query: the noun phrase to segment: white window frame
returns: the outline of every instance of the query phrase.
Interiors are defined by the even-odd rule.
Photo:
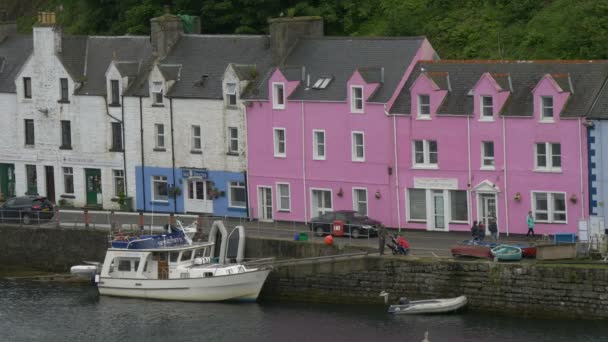
[[[405,206],[406,218],[407,222],[423,223],[427,223],[428,219],[428,213],[427,211],[429,206],[428,199],[428,189],[422,188],[406,188],[405,191],[405,202],[404,200]],[[410,190],[419,190],[424,192],[425,209],[424,211],[425,219],[411,218],[411,212],[410,208],[411,204],[410,197]]]
[[[285,85],[284,83],[274,82],[272,84],[272,93],[273,109],[285,109],[286,106]],[[282,87],[282,92],[281,103],[277,100],[279,100],[279,93],[278,89]]]
[[[561,164],[563,154],[561,152],[562,151],[561,147],[561,143],[541,142],[536,142],[533,147],[534,151],[534,171],[539,172],[562,172]],[[538,144],[544,144],[546,153],[545,156],[546,162],[546,166],[538,166]],[[560,145],[560,166],[555,168],[553,165],[553,145]]]
[[[246,209],[246,205],[242,206],[234,205],[232,201],[232,189],[235,188],[243,188],[245,192],[245,196],[247,196],[246,188],[245,186],[245,182],[243,181],[229,181],[227,185],[228,199],[228,207],[233,208]]]
[[[233,154],[238,154],[239,152],[239,144],[238,127],[231,126],[233,127],[228,127],[228,153]],[[232,134],[233,131],[236,131],[236,137],[233,137]],[[233,142],[236,142],[236,149],[233,149]]]
[[[351,88],[350,94],[351,100],[351,113],[364,113],[365,102],[364,99],[364,88],[361,86],[356,86],[352,85]],[[356,95],[355,89],[360,90],[360,97]],[[357,103],[360,100],[361,104],[360,108],[358,108]]]
[[[541,96],[539,97],[540,107],[540,121],[543,122],[554,122],[555,118],[554,105],[555,107],[555,100],[553,96],[547,95],[549,96]],[[545,108],[551,108],[551,110],[552,116],[550,117],[545,116]],[[549,107],[545,107],[544,100],[546,99],[551,99],[551,106]]]
[[[274,153],[274,157],[281,158],[285,158],[286,156],[286,129],[281,127],[274,127],[273,130],[273,139]],[[282,142],[283,146],[283,152],[280,152],[280,148],[281,141],[280,141],[278,136],[278,132],[283,132],[283,138]]]
[[[152,200],[155,202],[168,202],[169,200],[168,178],[169,177],[165,176],[159,175],[161,176],[151,176],[152,196]],[[157,182],[164,183],[167,189],[167,197],[166,199],[162,199],[156,198],[156,189],[155,185]]]
[[[277,197],[276,210],[280,212],[290,212],[291,210],[291,193],[290,184],[285,182],[277,182],[276,185],[276,195]],[[288,207],[286,208],[282,207],[282,198],[287,197],[288,201]],[[281,191],[281,186],[287,186],[287,195],[288,196],[284,196]]]
[[[155,147],[158,149],[164,149],[166,145],[165,136],[164,124],[155,123]],[[160,133],[159,128],[162,127],[162,133]],[[160,138],[162,138],[162,144],[158,143],[160,142]]]
[[[418,139],[414,139],[416,140],[412,140],[412,168],[431,169],[438,169],[439,160],[438,159],[438,144],[436,140]],[[416,145],[415,147],[417,141],[423,141],[423,159],[424,159],[423,163],[416,163]],[[437,147],[437,163],[430,163],[430,141],[434,141]]]
[[[194,151],[201,151],[202,149],[202,137],[201,139],[202,133],[201,126],[199,125],[191,125],[191,150]],[[198,135],[196,135],[196,128],[198,128]],[[196,147],[196,143],[198,140],[198,143],[199,147]]]
[[[164,103],[164,98],[163,100],[164,92],[164,86],[163,82],[152,82],[151,88],[150,89],[150,93],[152,96],[152,100],[154,105],[163,105]],[[159,99],[160,97],[160,101],[158,101]]]
[[[64,193],[67,194],[74,194],[75,190],[74,181],[74,172],[73,167],[62,167],[64,186]],[[72,192],[68,192],[67,189],[66,184],[66,180],[67,176],[71,178],[72,188]]]
[[[493,141],[482,141],[481,144],[481,162],[480,169],[483,170],[495,170],[496,161],[495,160],[495,145]],[[487,156],[486,153],[486,143],[492,143],[492,148],[493,156],[491,157]],[[491,160],[491,165],[486,165],[486,160]]]
[[[360,213],[361,214],[365,216],[369,216],[369,198],[367,188],[357,187],[353,187],[352,190],[353,209],[354,211],[359,212],[358,209],[358,204],[361,203],[356,196],[356,192],[359,191],[364,191],[365,193],[365,202],[364,200],[365,206],[365,213]]]
[[[567,194],[566,192],[552,191],[543,191],[531,190],[531,199],[533,216],[536,223],[564,224],[568,224],[568,207]],[[547,195],[547,220],[537,220],[536,215],[537,211],[539,211],[536,207],[536,202],[535,195],[538,194],[543,194]],[[559,211],[555,210],[554,205],[554,195],[562,195],[564,199],[565,207],[565,211]],[[561,213],[565,214],[565,220],[563,221],[554,219],[554,215],[557,213]],[[545,212],[544,210],[540,212]]]
[[[313,132],[313,160],[326,160],[327,154],[327,139],[326,135],[325,130],[314,129]],[[319,155],[317,145],[318,147],[317,133],[322,133],[323,135],[323,149],[324,153],[323,155]]]
[[[480,98],[479,106],[480,110],[480,114],[479,121],[494,121],[494,101],[493,96],[487,95],[482,95],[478,98]],[[490,106],[486,106],[484,103],[484,99],[488,98],[492,101]],[[486,115],[486,109],[490,109],[490,115]]]
[[[236,107],[238,103],[237,94],[237,83],[233,82],[230,82],[226,83],[226,95],[225,93],[226,101],[226,106],[229,107]],[[232,103],[232,100],[234,100],[234,103]]]
[[[431,99],[430,94],[418,94],[417,97],[417,118],[420,119],[430,119],[431,117]],[[422,97],[427,97],[428,99],[428,105],[424,105],[424,107],[428,107],[428,113],[423,113],[422,108],[423,108],[422,101],[421,102]]]
[[[450,216],[449,219],[449,223],[455,223],[459,224],[468,223],[469,221],[469,214],[470,198],[469,194],[467,190],[457,189],[451,189],[447,191],[448,195],[448,203]],[[453,219],[452,201],[454,200],[453,193],[456,191],[463,191],[466,195],[466,212],[467,220],[457,220]]]
[[[365,136],[363,131],[352,131],[351,134],[351,160],[354,162],[364,162],[365,160]],[[357,135],[361,135],[362,139],[362,144],[360,145],[362,149],[362,156],[358,156],[357,153],[357,147],[360,146],[356,144],[356,141],[355,136]]]
[[[316,215],[313,211],[313,202],[314,200],[313,191],[326,191],[330,193],[331,207],[325,209],[329,209],[323,212],[323,214],[330,212],[334,212],[334,204],[333,191],[332,189],[324,188],[312,188],[312,186],[309,190],[309,195],[310,203],[309,201],[310,208],[309,206],[310,211],[309,212],[311,216],[311,218],[316,216],[314,215]]]
[[[120,169],[114,169],[112,170],[112,174],[114,189],[113,188],[115,197],[119,197],[120,195],[121,194],[116,192],[117,188],[117,180],[122,178],[122,182],[123,186],[121,193],[122,191],[123,194],[126,193],[126,189],[124,188],[125,182],[125,175],[124,170]],[[122,174],[117,176],[117,172]]]

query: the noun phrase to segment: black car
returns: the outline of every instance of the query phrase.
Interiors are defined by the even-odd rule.
[[[317,217],[311,219],[309,226],[311,231],[315,233],[315,235],[320,236],[326,235],[332,232],[334,221],[339,220],[344,222],[344,235],[349,235],[354,238],[357,238],[361,236],[376,236],[378,232],[378,227],[382,226],[380,221],[374,220],[355,211],[349,210],[340,210],[342,211],[329,212]]]
[[[47,198],[38,196],[23,196],[8,199],[0,208],[0,222],[5,223],[15,223],[22,222],[27,225],[32,224],[36,224],[42,221],[50,220],[54,215],[54,210],[53,205]]]

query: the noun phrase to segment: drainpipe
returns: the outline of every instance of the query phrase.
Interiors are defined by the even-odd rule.
[[[468,168],[468,172],[467,189],[469,205],[468,206],[468,212],[469,224],[471,224],[472,218],[472,182],[471,159],[471,148],[470,125],[470,118],[471,117],[467,116],[467,146]]]
[[[503,142],[502,140],[503,148],[503,164],[504,162],[503,170],[504,188],[503,195],[504,193],[505,209],[505,217],[506,233],[509,237],[509,221],[508,202],[508,198],[507,167],[506,141],[506,125],[505,118],[503,115],[502,120],[502,130]]]
[[[246,199],[246,216],[251,220],[252,213],[250,211],[250,195],[248,178],[248,174],[247,170],[249,169],[249,157],[248,148],[250,144],[246,143],[246,148],[247,148],[245,156],[246,158],[246,167],[244,173],[244,177],[246,196],[245,201]],[[247,134],[248,126],[248,120],[247,105],[243,105],[242,107],[244,111],[245,125],[245,131]],[[253,104],[253,102],[249,102],[246,104]],[[245,140],[247,143],[247,138]]]
[[[307,225],[308,222],[307,203],[306,175],[306,167],[305,144],[305,129],[304,106],[304,101],[301,101],[301,116],[302,138],[302,163],[303,181],[304,211],[304,221]]]
[[[579,117],[578,121],[579,125],[578,128],[579,146],[579,150],[580,156],[579,160],[580,176],[580,188],[581,208],[581,219],[585,218],[584,184],[583,173],[583,153],[582,134],[582,130],[584,127],[582,123],[582,119]],[[568,198],[565,198],[566,203],[567,202]]]
[[[143,211],[146,211],[146,201],[147,203],[145,184],[145,174],[144,170],[145,166],[144,153],[144,140],[143,117],[143,113],[142,96],[139,96],[140,121],[140,136],[141,168],[141,174],[143,198],[142,197],[143,207]]]
[[[122,95],[121,98],[121,117],[122,121],[121,125],[122,131],[121,129],[122,139],[122,145],[123,163],[124,189],[125,197],[128,197],[128,193],[127,168],[126,154],[125,133],[125,123],[124,116],[125,118],[124,107],[125,106],[124,99],[124,95]]]
[[[393,129],[394,157],[395,179],[395,188],[397,209],[398,229],[399,233],[401,232],[401,228],[400,203],[399,177],[398,158],[397,132],[396,123],[396,115],[392,115],[393,117]],[[384,111],[385,115],[389,115],[386,109],[386,103],[384,106]]]
[[[170,111],[170,121],[171,143],[172,165],[173,187],[175,188],[176,184],[175,165],[175,157],[174,136],[173,115],[173,108],[172,99],[173,98],[169,97]],[[174,191],[173,196],[173,212],[176,213],[176,206],[177,202],[176,198],[177,196]]]

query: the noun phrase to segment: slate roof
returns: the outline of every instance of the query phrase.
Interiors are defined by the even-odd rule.
[[[608,119],[608,78],[604,83],[597,97],[595,102],[592,107],[587,117],[590,119]]]
[[[180,78],[181,70],[182,66],[180,65],[169,65],[161,64],[160,66],[159,64],[159,69],[166,81],[167,80],[178,81]]]
[[[235,71],[240,80],[252,80],[256,78],[257,76],[257,70],[255,66],[256,65],[243,65],[233,64],[233,68]]]
[[[76,91],[76,94],[83,95],[95,95],[106,96],[106,81],[105,74],[112,60],[142,64],[148,63],[152,57],[152,48],[148,36],[116,36],[110,37],[94,36],[90,36],[87,40],[83,71],[82,76],[85,84]],[[66,53],[65,49],[62,54]]]
[[[167,93],[168,97],[185,98],[223,99],[222,88],[222,83],[224,72],[230,63],[242,65],[255,65],[258,75],[266,74],[271,62],[271,57],[268,36],[230,35],[200,35],[186,34],[181,37],[168,54],[160,63],[168,65],[181,65],[180,77]],[[147,96],[148,91],[147,82],[140,80],[135,95]],[[202,75],[209,75],[202,86],[200,82]],[[144,79],[148,79],[146,74]]]
[[[140,70],[141,63],[137,62],[115,62],[115,65],[120,74],[124,77],[136,77],[138,74]]]
[[[307,78],[310,74],[311,85],[320,77],[333,77],[332,82],[324,89],[306,89],[306,85],[303,81],[290,96],[289,100],[328,101],[345,101],[347,97],[347,82],[356,70],[364,68],[375,68],[384,67],[385,71],[384,81],[368,101],[382,103],[388,101],[425,38],[421,37],[368,38],[358,37],[306,37],[300,39],[285,60],[283,65],[304,66]],[[267,74],[259,80],[252,91],[244,97],[251,99],[268,99]]]
[[[507,116],[531,116],[533,111],[533,100],[532,91],[543,77],[548,74],[561,76],[556,81],[560,87],[568,85],[566,91],[573,90],[572,94],[561,114],[562,117],[577,117],[585,115],[589,112],[596,96],[608,75],[608,61],[495,61],[483,60],[461,61],[440,60],[436,61],[419,61],[391,109],[390,113],[403,114],[410,114],[410,95],[409,90],[414,81],[418,78],[422,68],[429,72],[448,72],[452,90],[448,94],[442,104],[438,109],[438,114],[463,115],[471,115],[473,111],[473,97],[468,94],[484,73],[499,74],[503,76],[496,80],[503,88],[511,83],[513,91],[502,110],[501,114]],[[564,76],[568,74],[569,80]]]
[[[15,82],[15,77],[29,57],[33,49],[33,40],[31,35],[11,34],[0,44],[0,57],[3,61],[0,66],[0,93],[16,93]]]
[[[82,81],[84,76],[85,57],[86,55],[87,36],[64,36],[62,38],[62,49],[58,56],[67,71],[74,80],[78,82]]]
[[[382,81],[382,68],[380,67],[364,67],[360,68],[357,69],[359,73],[366,83],[381,83]]]

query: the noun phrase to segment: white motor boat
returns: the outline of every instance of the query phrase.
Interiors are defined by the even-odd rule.
[[[458,296],[460,297],[445,299],[437,299],[413,301],[406,302],[402,304],[390,305],[388,312],[395,314],[421,314],[444,313],[455,311],[463,307],[467,304],[467,296]]]
[[[99,278],[98,288],[101,295],[168,300],[195,301],[218,301],[235,300],[252,301],[256,300],[271,269],[270,267],[261,267],[251,268],[241,264],[227,264],[213,263],[218,258],[212,258],[211,253],[214,243],[209,242],[201,244],[185,245],[145,249],[108,248]]]

